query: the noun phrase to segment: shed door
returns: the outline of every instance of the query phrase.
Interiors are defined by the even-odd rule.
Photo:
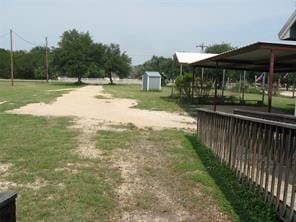
[[[150,77],[149,80],[149,89],[152,90],[160,90],[159,85],[161,84],[159,83],[160,79],[159,77]]]

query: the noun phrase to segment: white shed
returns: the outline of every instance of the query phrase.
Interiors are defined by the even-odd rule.
[[[161,76],[159,72],[145,72],[143,76],[142,77],[142,84],[143,90],[147,91],[152,90],[161,90]]]

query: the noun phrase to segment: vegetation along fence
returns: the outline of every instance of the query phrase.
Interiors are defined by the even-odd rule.
[[[222,162],[226,163],[230,168],[234,170],[237,176],[242,182],[246,182],[250,189],[259,189],[262,193],[262,195],[267,204],[275,209],[282,220],[287,222],[296,221],[295,204],[296,182],[296,124],[291,124],[278,122],[251,117],[210,111],[203,109],[198,109],[198,132],[202,142],[210,148]]]

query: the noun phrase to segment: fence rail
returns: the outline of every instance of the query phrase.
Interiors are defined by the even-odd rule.
[[[263,197],[267,204],[275,209],[282,220],[289,222],[296,221],[295,203],[296,185],[296,125],[232,114],[221,113],[203,109],[198,109],[198,132],[202,142],[210,148],[222,162],[226,163],[231,169],[235,171],[238,178],[243,182],[247,183],[250,189],[260,189]]]

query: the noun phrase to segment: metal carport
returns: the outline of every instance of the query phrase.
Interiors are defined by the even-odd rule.
[[[214,68],[217,70],[222,69],[247,70],[265,72],[269,72],[268,103],[268,112],[271,112],[272,102],[273,78],[275,73],[296,72],[296,45],[277,43],[262,42],[258,42],[253,44],[240,48],[223,53],[197,62],[191,63],[191,66],[195,67]],[[217,78],[218,73],[216,70],[215,88],[214,111],[216,111],[217,97]]]

